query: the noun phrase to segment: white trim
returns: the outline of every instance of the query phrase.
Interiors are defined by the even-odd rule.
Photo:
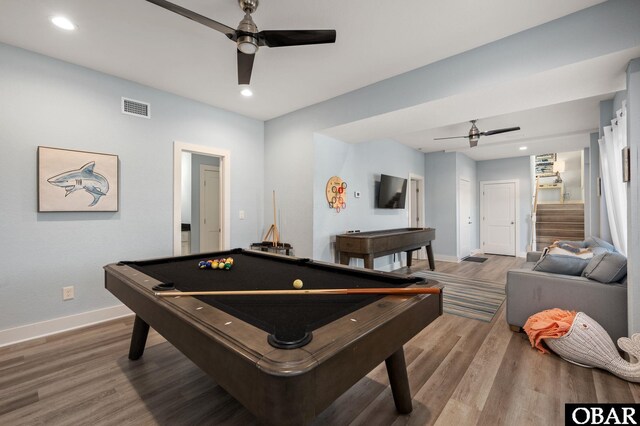
[[[457,182],[457,186],[456,190],[457,194],[456,217],[457,223],[457,255],[459,259],[464,257],[461,252],[461,238],[462,237],[461,230],[461,196],[460,181],[464,180],[469,183],[469,188],[472,192],[473,190],[471,183],[471,179],[466,177],[460,176]],[[471,192],[467,195],[469,195],[469,208],[471,214],[472,206],[472,196]],[[471,241],[469,241],[469,250],[470,248],[469,256],[473,256],[472,255],[474,249],[471,246]],[[471,233],[469,236],[471,240]]]
[[[0,331],[0,347],[11,345],[25,341],[43,337],[100,323],[131,315],[134,314],[123,304],[110,307],[68,316],[12,328]]]
[[[374,270],[389,272],[396,270],[403,267],[403,261],[399,260],[392,263],[382,266],[374,268],[376,269]]]
[[[483,217],[484,207],[484,186],[490,184],[511,183],[515,183],[515,215],[514,219],[515,233],[515,244],[513,256],[518,256],[520,245],[520,202],[519,179],[509,179],[506,180],[480,181],[480,212],[479,216],[480,220],[480,239],[479,243],[481,250],[484,250],[482,242],[484,241],[484,221]]]
[[[434,260],[437,261],[450,262],[459,263],[462,261],[456,256],[444,255],[438,254],[434,254]]]
[[[203,146],[174,141],[174,197],[173,230],[173,254],[178,257],[181,253],[181,162],[182,152],[188,152],[203,155],[207,155],[219,157],[221,174],[221,203],[222,207],[221,216],[221,250],[225,250],[230,248],[231,219],[230,210],[230,182],[231,168],[230,151],[207,146]]]

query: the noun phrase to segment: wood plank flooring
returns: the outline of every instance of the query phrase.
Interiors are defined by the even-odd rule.
[[[321,425],[564,425],[564,404],[568,402],[640,402],[640,386],[628,383],[602,371],[582,368],[563,361],[554,355],[542,355],[530,347],[525,335],[511,333],[505,321],[503,304],[491,324],[445,314],[405,345],[405,350],[411,389],[414,400],[414,411],[409,415],[398,415],[395,411],[384,364],[380,365],[321,413],[313,425]],[[151,331],[144,356],[139,361],[129,361],[127,356],[133,317],[129,317],[83,329],[31,341],[0,349],[0,425],[255,425],[253,416],[156,332]],[[501,256],[488,256],[487,262],[436,263],[436,270],[466,277],[497,281],[506,280],[506,270],[519,266],[524,260]],[[425,262],[416,262],[409,272],[426,267]]]

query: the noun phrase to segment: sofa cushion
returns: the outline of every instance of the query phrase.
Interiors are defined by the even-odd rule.
[[[603,240],[599,238],[593,236],[588,238],[585,241],[585,246],[589,248],[599,247],[603,247],[609,251],[614,252],[616,251],[614,246],[606,241]]]
[[[584,277],[604,283],[609,283],[618,282],[626,276],[627,272],[627,260],[625,256],[617,252],[604,252],[593,257],[589,263],[585,268],[583,272]]]
[[[565,275],[578,276],[582,275],[583,271],[590,261],[590,259],[584,259],[574,256],[570,256],[558,254],[547,254],[538,261],[533,268],[533,271],[547,272],[552,273]]]

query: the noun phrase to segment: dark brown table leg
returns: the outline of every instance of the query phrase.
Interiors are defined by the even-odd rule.
[[[349,265],[350,257],[349,255],[342,253],[339,254],[340,264],[346,265]]]
[[[137,360],[142,356],[144,351],[149,329],[149,325],[137,315],[136,315],[134,323],[130,346],[129,359],[133,360]]]
[[[414,250],[408,250],[410,251],[406,251],[407,265],[407,267],[411,267],[412,265],[412,257]]]
[[[364,267],[368,269],[374,269],[374,259],[373,255],[364,255]]]
[[[435,263],[433,254],[432,245],[430,244],[427,246],[426,247],[427,255],[429,263],[430,270],[434,271],[435,269]]]
[[[409,414],[412,410],[412,403],[407,373],[403,348],[401,346],[400,349],[394,353],[388,358],[385,361],[391,387],[393,396],[397,411],[402,414]]]

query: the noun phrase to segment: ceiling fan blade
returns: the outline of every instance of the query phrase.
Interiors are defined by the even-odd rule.
[[[455,137],[449,137],[435,138],[432,140],[441,140],[450,139],[463,138],[467,139],[470,137],[468,136],[459,136]]]
[[[260,46],[277,47],[304,45],[334,43],[336,39],[336,30],[266,30],[258,33],[259,43]]]
[[[146,1],[154,4],[175,13],[218,31],[224,34],[230,39],[235,41],[237,37],[234,29],[197,13],[165,0],[146,0]]]
[[[242,51],[237,50],[237,62],[238,80],[238,84],[244,84],[249,85],[250,83],[255,54],[247,54],[240,52]]]
[[[487,136],[503,133],[520,130],[520,127],[511,127],[509,128],[497,129],[484,132],[481,132],[480,135]]]

